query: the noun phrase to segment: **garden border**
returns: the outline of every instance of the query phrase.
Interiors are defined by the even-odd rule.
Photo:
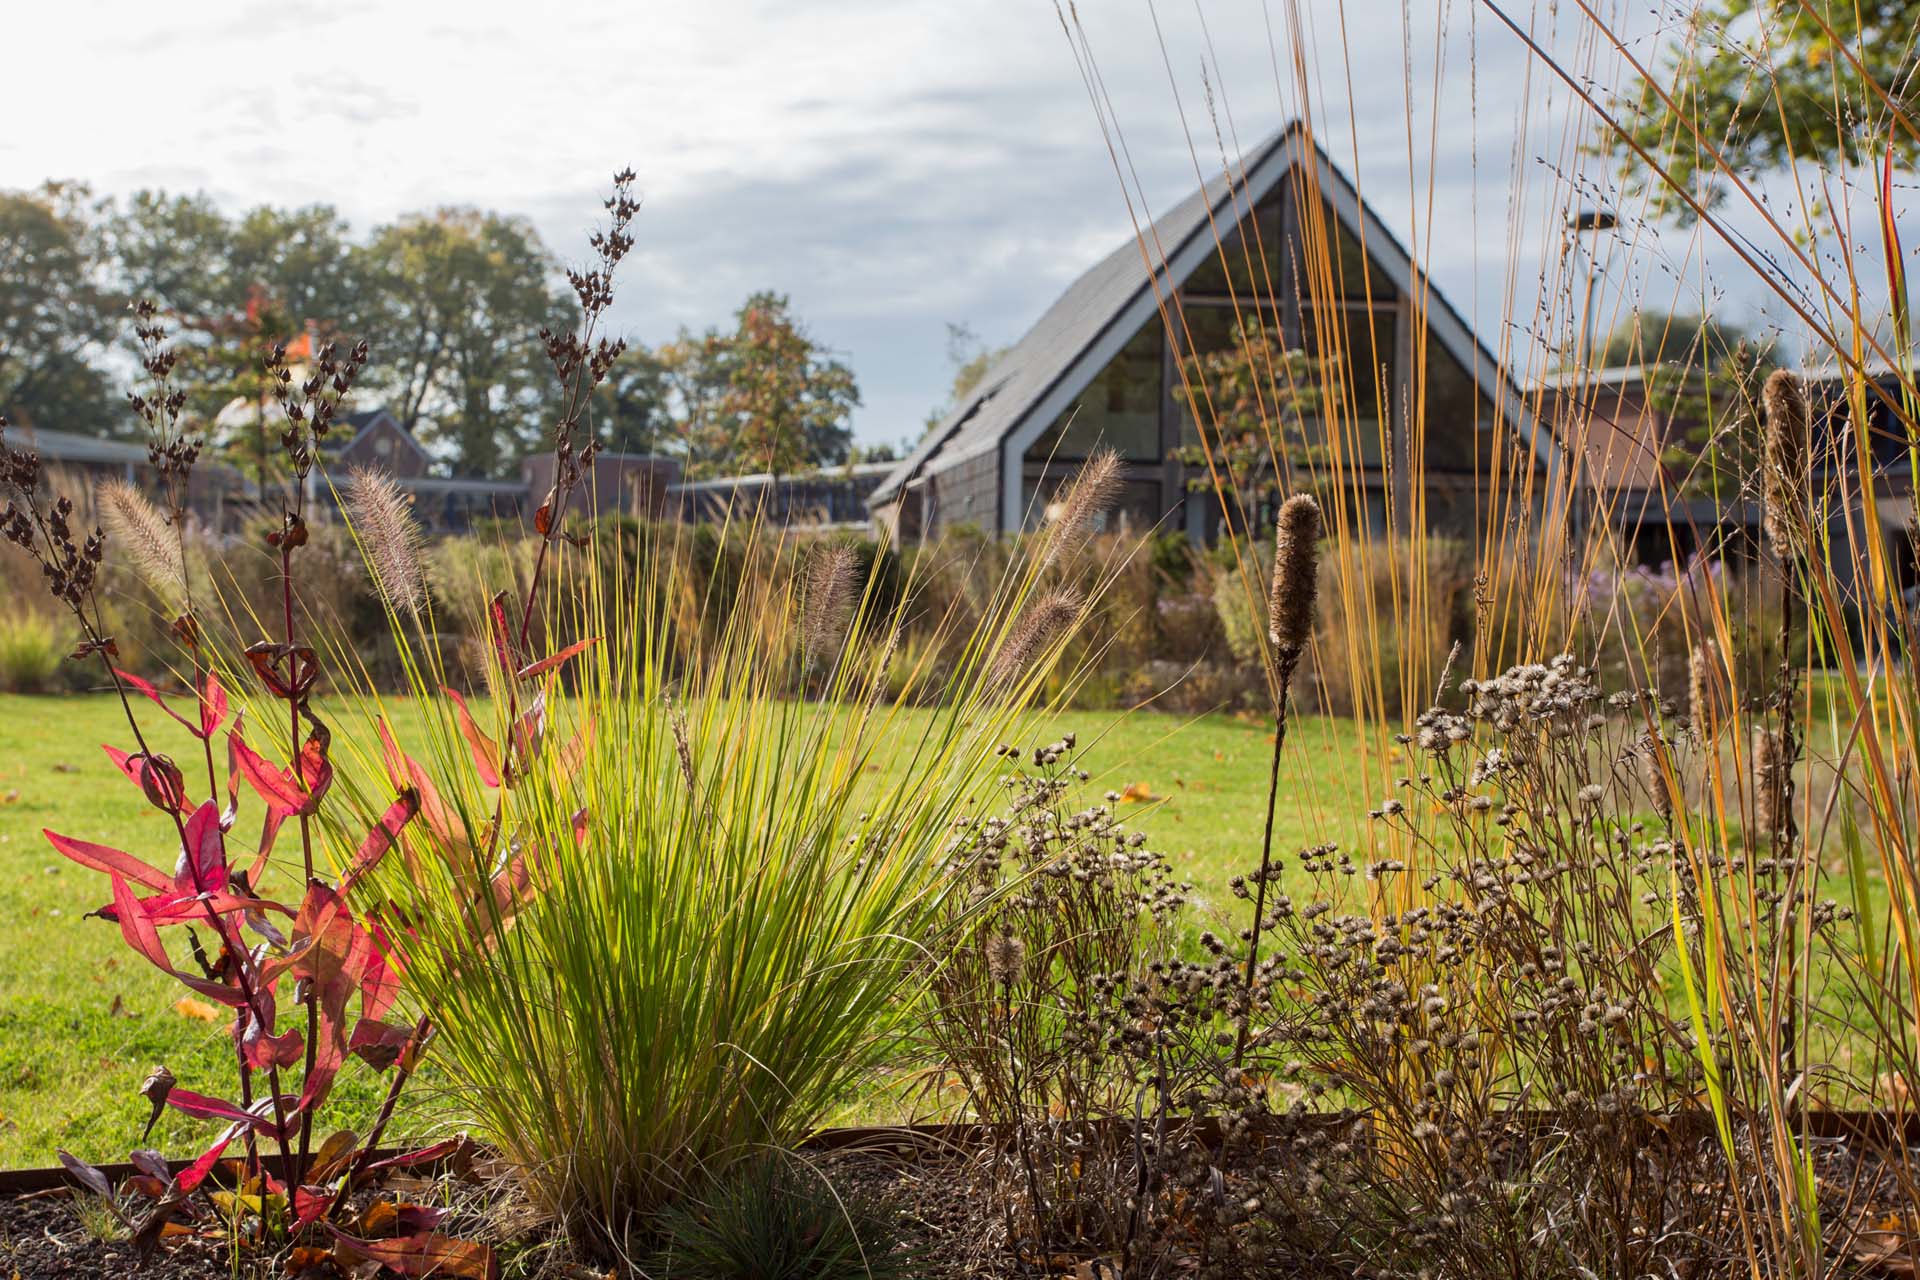
[[[932,1123],[903,1125],[843,1127],[819,1130],[802,1141],[797,1149],[808,1152],[891,1151],[902,1155],[934,1151],[975,1150],[986,1145],[1002,1145],[1011,1139],[1009,1126],[974,1123]],[[1817,1110],[1808,1113],[1807,1135],[1814,1140],[1832,1142],[1859,1136],[1886,1141],[1898,1131],[1903,1144],[1920,1146],[1920,1111]],[[10,1198],[43,1193],[74,1185],[76,1180],[63,1166],[0,1170],[0,1197]],[[1307,1122],[1346,1123],[1331,1116],[1275,1117],[1259,1127],[1258,1137],[1277,1138]],[[422,1170],[437,1170],[460,1157],[487,1159],[488,1149],[467,1146],[413,1166]],[[1711,1111],[1665,1113],[1669,1125],[1690,1122],[1711,1133],[1714,1123]],[[139,1172],[132,1164],[123,1162],[96,1165],[114,1183]],[[1218,1119],[1204,1118],[1195,1123],[1202,1141],[1217,1141],[1221,1132]],[[1093,1130],[1131,1132],[1131,1122],[1112,1118],[1089,1122]],[[1526,1111],[1516,1117],[1525,1125],[1546,1126],[1550,1112]],[[416,1147],[382,1148],[371,1154],[374,1162],[402,1156]],[[262,1164],[278,1173],[279,1156],[262,1153]],[[192,1159],[168,1160],[169,1167],[176,1172],[190,1164]]]

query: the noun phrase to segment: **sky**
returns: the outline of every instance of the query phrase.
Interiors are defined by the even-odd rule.
[[[1573,278],[1545,195],[1567,165],[1566,98],[1515,40],[1467,0],[1346,0],[1082,0],[1077,20],[1100,73],[1105,130],[1054,0],[721,0],[644,6],[570,0],[332,0],[324,6],[207,1],[65,0],[8,15],[9,113],[33,124],[0,132],[0,189],[74,177],[102,194],[202,188],[226,208],[330,202],[361,231],[409,210],[468,203],[528,216],[562,258],[579,259],[610,173],[631,165],[643,199],[638,248],[622,269],[615,327],[643,342],[720,322],[754,289],[786,291],[812,332],[853,366],[865,396],[854,431],[868,445],[914,437],[950,383],[948,323],[963,324],[989,344],[1012,342],[1076,274],[1133,235],[1127,200],[1108,142],[1124,138],[1129,187],[1151,212],[1173,204],[1220,162],[1214,123],[1243,149],[1302,110],[1290,65],[1302,50],[1318,136],[1491,347]],[[1641,248],[1617,283],[1687,272],[1689,252]],[[1591,45],[1535,8],[1543,40],[1597,75]]]

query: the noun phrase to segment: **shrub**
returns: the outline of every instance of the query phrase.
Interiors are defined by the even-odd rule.
[[[50,619],[32,608],[16,608],[7,618],[0,618],[0,689],[20,693],[40,693],[55,688],[65,652],[56,628]]]
[[[888,1205],[861,1192],[834,1188],[821,1172],[785,1154],[777,1153],[744,1161],[709,1190],[671,1207],[660,1217],[660,1231],[666,1242],[649,1271],[665,1280],[903,1280],[918,1273],[917,1260],[901,1246],[896,1218]]]

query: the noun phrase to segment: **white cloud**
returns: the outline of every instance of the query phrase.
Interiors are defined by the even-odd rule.
[[[467,202],[529,215],[562,255],[579,253],[606,176],[625,163],[638,170],[645,203],[619,317],[641,339],[659,339],[680,325],[718,322],[751,288],[783,288],[820,335],[850,356],[868,396],[857,426],[864,439],[893,439],[915,429],[945,384],[945,321],[967,321],[988,340],[1009,341],[1084,267],[1130,234],[1130,220],[1092,107],[1050,0],[709,0],[697,5],[622,6],[598,0],[398,0],[320,5],[72,0],[8,16],[9,101],[16,123],[0,141],[0,187],[78,176],[103,191],[205,188],[225,204],[331,202],[362,228],[410,209]],[[1300,5],[1313,47],[1314,111],[1336,160],[1351,168],[1357,126],[1363,186],[1391,227],[1423,250],[1437,281],[1495,342],[1510,291],[1526,315],[1558,243],[1539,190],[1551,178],[1542,160],[1569,155],[1564,94],[1469,0],[1414,17],[1404,44],[1400,7],[1381,0],[1347,0],[1344,29],[1333,0]],[[1162,3],[1158,33],[1146,4],[1085,0],[1080,9],[1142,188],[1158,211],[1195,183],[1184,121],[1207,170],[1215,156],[1200,68],[1246,147],[1298,110],[1290,77],[1284,0],[1219,0],[1204,9],[1212,50],[1189,6]],[[1547,36],[1556,49],[1591,59],[1565,29]],[[1516,173],[1527,199],[1509,208]]]

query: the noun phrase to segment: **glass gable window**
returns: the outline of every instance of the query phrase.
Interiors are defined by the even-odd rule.
[[[1270,302],[1281,293],[1283,281],[1279,197],[1273,196],[1264,201],[1236,227],[1204,228],[1199,235],[1211,242],[1216,228],[1226,232],[1210,253],[1189,277],[1182,290],[1184,297],[1235,297],[1243,303],[1254,301]]]
[[[1157,316],[1141,329],[1030,448],[1028,458],[1034,461],[1083,459],[1101,447],[1111,447],[1127,460],[1151,462],[1160,460],[1160,428],[1163,387],[1162,325]]]

